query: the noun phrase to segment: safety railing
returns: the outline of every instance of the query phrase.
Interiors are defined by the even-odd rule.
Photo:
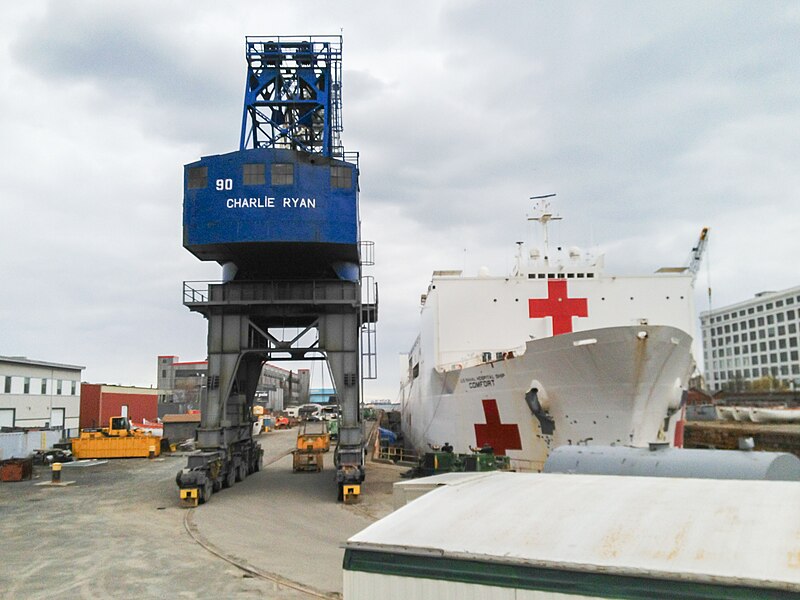
[[[209,301],[209,286],[216,283],[222,283],[218,281],[183,281],[183,304],[191,304],[204,303]]]

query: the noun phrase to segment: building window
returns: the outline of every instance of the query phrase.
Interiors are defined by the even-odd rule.
[[[6,376],[5,378],[4,389],[4,393],[11,393],[11,388],[13,376]]]
[[[43,378],[42,377],[41,386],[41,394],[44,395],[47,393],[47,379]]]
[[[352,186],[352,169],[348,167],[333,166],[335,167],[331,167],[331,187],[341,189],[350,189]]]
[[[265,176],[265,165],[262,163],[243,164],[243,185],[263,185],[266,183]]]
[[[201,189],[207,187],[208,179],[208,167],[195,167],[188,169],[187,186],[188,189]]]
[[[71,384],[71,395],[76,395],[77,389],[77,383],[76,381],[72,381]]]
[[[62,394],[62,380],[57,380],[57,394],[60,395]]]
[[[271,185],[276,186],[293,185],[293,164],[276,163],[271,165]]]
[[[24,377],[23,384],[23,393],[25,394],[29,394],[30,392],[30,378],[28,377]]]

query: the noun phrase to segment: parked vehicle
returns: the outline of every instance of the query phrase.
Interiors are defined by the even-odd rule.
[[[302,421],[309,421],[322,420],[322,407],[318,404],[306,404],[299,407],[299,419]]]
[[[339,409],[338,405],[330,405],[326,406],[322,406],[321,413],[323,420],[328,421],[333,421],[338,419],[339,413]]]
[[[320,422],[306,422],[302,424],[298,432],[296,448],[293,452],[293,471],[321,471],[323,467],[323,453],[330,450],[330,436],[326,422]]]

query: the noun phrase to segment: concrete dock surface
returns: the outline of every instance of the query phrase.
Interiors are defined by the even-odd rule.
[[[159,459],[118,459],[94,466],[63,466],[62,479],[76,481],[73,485],[58,488],[34,485],[50,479],[49,468],[36,467],[34,480],[0,484],[0,538],[3,544],[0,571],[1,596],[11,598],[269,598],[284,599],[341,597],[343,541],[392,510],[392,485],[406,468],[369,462],[362,498],[354,505],[337,504],[332,452],[325,454],[323,471],[293,473],[290,451],[295,445],[296,429],[262,434],[259,439],[265,452],[263,469],[230,488],[214,494],[209,502],[194,509],[179,509],[175,474],[186,465],[186,456],[168,454]]]

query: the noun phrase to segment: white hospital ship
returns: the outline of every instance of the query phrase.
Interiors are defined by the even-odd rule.
[[[693,283],[707,232],[705,228],[688,267],[663,269],[649,276],[615,276],[604,273],[602,255],[585,254],[576,248],[549,248],[547,224],[557,219],[544,198],[531,219],[542,224],[544,243],[541,249],[520,245],[515,268],[510,275],[465,277],[461,271],[436,271],[422,300],[419,335],[413,345],[401,383],[402,422],[405,439],[420,453],[447,442],[459,453],[490,445],[496,454],[508,455],[516,470],[539,471],[551,449],[565,444],[645,446],[652,442],[682,443],[682,399],[694,367],[691,349],[695,320]]]

